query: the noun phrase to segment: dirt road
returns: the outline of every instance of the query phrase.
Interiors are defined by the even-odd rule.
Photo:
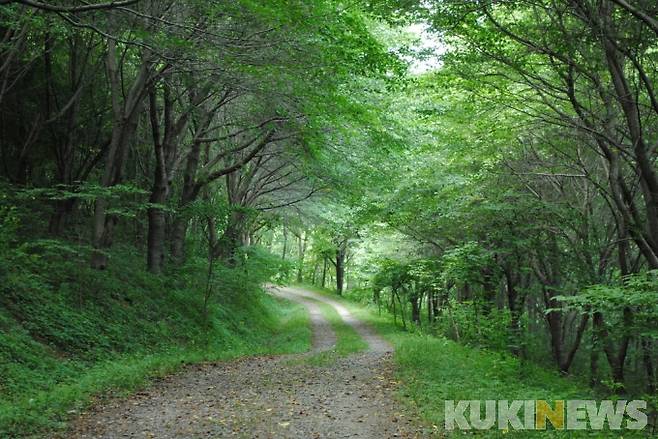
[[[340,303],[315,293],[298,288],[273,289],[271,293],[303,304],[309,311],[313,327],[313,348],[310,354],[275,357],[257,357],[222,363],[191,366],[180,373],[167,378],[128,399],[112,400],[100,405],[74,423],[72,430],[66,433],[66,438],[221,438],[226,437],[249,438],[361,438],[423,437],[416,421],[406,415],[395,398],[391,367],[391,346],[369,328],[351,315]],[[309,355],[331,349],[335,344],[336,336],[319,309],[317,301],[322,301],[334,307],[346,323],[352,326],[369,345],[369,350],[334,360],[331,364],[315,365],[305,361]]]

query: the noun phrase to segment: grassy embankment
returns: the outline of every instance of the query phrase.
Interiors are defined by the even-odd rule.
[[[441,336],[427,335],[419,331],[409,332],[394,324],[392,316],[383,311],[380,316],[375,307],[366,306],[351,300],[338,298],[332,291],[306,285],[304,287],[342,301],[356,317],[371,324],[379,333],[394,345],[397,377],[400,381],[400,398],[419,413],[425,422],[432,426],[438,437],[462,436],[466,434],[484,437],[622,437],[646,437],[646,432],[620,431],[520,431],[478,430],[448,432],[444,430],[444,400],[534,400],[607,399],[610,395],[597,395],[584,383],[572,378],[564,377],[551,370],[522,361],[507,353],[486,350],[462,345]]]
[[[0,275],[3,280],[0,293],[0,437],[41,437],[49,431],[65,428],[68,421],[101,395],[124,395],[146,385],[151,379],[175,372],[186,364],[229,359],[245,355],[302,352],[310,347],[310,331],[307,313],[302,307],[264,295],[259,287],[258,267],[248,267],[251,284],[238,279],[231,285],[224,277],[241,273],[221,272],[222,283],[217,282],[205,318],[204,313],[205,270],[203,260],[167,275],[155,276],[143,271],[143,256],[128,248],[114,250],[109,269],[102,272],[90,269],[84,258],[72,255],[49,254],[0,258]]]

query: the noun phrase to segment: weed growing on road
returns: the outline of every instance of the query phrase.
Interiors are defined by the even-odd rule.
[[[346,324],[335,309],[330,305],[320,301],[314,300],[320,308],[323,315],[329,322],[336,335],[337,339],[334,349],[318,353],[304,359],[309,364],[317,366],[326,366],[332,364],[338,358],[367,349],[368,345],[354,329],[350,325]],[[307,298],[309,301],[314,299]]]

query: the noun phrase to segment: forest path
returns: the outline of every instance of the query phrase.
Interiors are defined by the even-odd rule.
[[[275,357],[251,357],[229,362],[191,366],[180,373],[166,378],[128,399],[111,400],[76,421],[65,437],[70,438],[222,438],[227,437],[250,438],[361,438],[424,437],[416,420],[405,414],[393,394],[395,386],[392,375],[391,346],[354,316],[337,301],[301,288],[271,288],[271,294],[301,303],[308,309],[313,327],[313,347],[310,353]],[[335,345],[336,335],[320,311],[317,301],[333,306],[345,322],[353,327],[369,345],[368,350],[335,359],[326,365],[308,361],[313,355],[329,350]]]

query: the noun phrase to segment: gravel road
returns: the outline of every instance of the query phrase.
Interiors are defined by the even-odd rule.
[[[313,327],[313,349],[306,354],[271,357],[251,357],[229,362],[191,366],[176,374],[154,383],[151,387],[126,399],[112,399],[100,403],[73,423],[72,429],[60,437],[73,438],[299,438],[407,438],[426,437],[419,422],[396,400],[391,358],[393,347],[356,318],[337,301],[303,289],[290,287],[271,290],[272,294],[301,303],[308,309]],[[319,309],[316,301],[322,301],[334,307],[346,323],[352,326],[369,344],[368,350],[337,359],[329,364],[316,365],[304,360],[309,356],[332,348],[336,340],[335,334]]]

